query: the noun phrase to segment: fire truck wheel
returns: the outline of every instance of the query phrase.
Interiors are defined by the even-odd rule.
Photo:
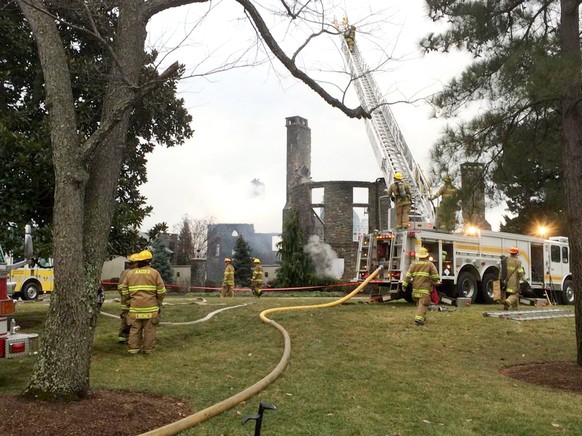
[[[459,274],[457,285],[457,291],[458,297],[470,298],[472,303],[474,303],[476,299],[477,295],[477,281],[473,274],[467,271],[464,271]]]
[[[40,293],[40,288],[38,284],[33,282],[32,282],[25,284],[21,291],[22,297],[25,300],[36,300],[38,297]]]
[[[483,277],[481,288],[481,299],[483,303],[487,304],[491,304],[494,302],[493,295],[493,282],[497,280],[498,275],[494,272],[490,271],[485,273]]]
[[[570,305],[574,304],[574,288],[573,281],[571,280],[566,280],[564,283],[563,291],[561,293],[561,303],[565,305]]]

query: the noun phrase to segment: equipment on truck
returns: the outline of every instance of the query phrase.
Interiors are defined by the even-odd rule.
[[[4,253],[0,246],[0,358],[10,358],[24,356],[34,353],[38,350],[38,335],[33,333],[32,334],[18,333],[19,328],[16,323],[13,317],[10,321],[10,328],[8,328],[8,316],[13,315],[15,311],[15,304],[14,300],[8,297],[8,287],[7,274],[12,270],[28,264],[33,250],[30,232],[30,228],[27,224],[25,234],[25,254],[26,260],[9,265],[5,261]],[[10,287],[14,286],[10,283]]]
[[[387,228],[360,236],[356,264],[356,276],[353,280],[361,282],[379,266],[385,266],[377,278],[369,283],[381,286],[387,300],[405,297],[400,284],[410,264],[416,257],[421,246],[428,249],[441,277],[442,283],[439,287],[439,292],[447,296],[468,298],[474,303],[479,296],[482,302],[493,303],[493,282],[498,280],[501,264],[501,256],[506,254],[510,248],[518,250],[526,276],[533,292],[542,297],[549,294],[558,294],[562,303],[573,304],[574,296],[568,239],[563,236],[545,239],[516,234],[479,230],[471,234],[447,233],[434,230],[435,215],[434,207],[430,200],[429,185],[420,167],[415,161],[394,118],[389,106],[383,98],[373,77],[361,56],[355,35],[347,42],[344,31],[349,24],[345,18],[339,28],[342,36],[342,51],[351,71],[356,91],[362,107],[371,113],[371,118],[365,120],[369,138],[387,186],[395,179],[402,177],[412,190],[412,203],[409,228],[396,231],[393,219],[388,219]]]

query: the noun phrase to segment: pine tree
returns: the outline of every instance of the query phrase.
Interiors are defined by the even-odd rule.
[[[173,283],[173,273],[171,267],[171,254],[161,238],[158,238],[154,240],[152,247],[152,251],[153,257],[151,265],[160,273],[165,284]]]
[[[181,265],[186,265],[190,264],[190,259],[195,257],[195,250],[193,241],[193,237],[190,225],[190,220],[186,215],[182,220],[179,232],[175,250],[175,260],[176,264]]]
[[[474,55],[474,62],[456,79],[450,82],[435,102],[445,115],[454,113],[470,104],[481,103],[482,110],[476,117],[448,130],[446,138],[438,144],[435,154],[441,156],[441,167],[478,159],[487,164],[496,182],[507,189],[510,207],[520,208],[520,214],[528,207],[527,219],[531,224],[545,215],[557,217],[569,236],[573,277],[582,277],[582,182],[579,157],[582,153],[582,58],[580,30],[580,0],[447,1],[426,0],[431,18],[446,21],[448,25],[442,34],[430,34],[421,42],[425,50],[447,52],[454,47],[462,48]],[[577,363],[582,366],[582,288],[579,284],[575,286]],[[555,200],[541,207],[548,200]]]
[[[298,212],[294,209],[291,209],[284,224],[282,235],[282,239],[278,253],[279,259],[279,267],[277,273],[277,284],[279,287],[302,286],[307,286],[313,283],[315,269],[309,254],[304,251],[304,247],[307,242],[299,224]]]
[[[235,269],[235,282],[237,286],[249,287],[251,278],[252,277],[253,261],[249,245],[241,234],[236,241],[232,260],[232,264]]]

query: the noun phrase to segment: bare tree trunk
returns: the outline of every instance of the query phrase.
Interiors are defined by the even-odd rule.
[[[564,134],[563,144],[564,191],[566,202],[569,236],[575,292],[575,313],[577,356],[577,363],[582,366],[582,289],[580,282],[582,275],[582,219],[580,215],[582,208],[582,82],[581,70],[582,64],[580,47],[579,24],[579,10],[580,0],[561,0],[561,48],[562,56],[568,60],[569,69],[568,80],[561,103],[563,130]]]
[[[83,211],[85,199],[85,188],[88,177],[83,156],[78,153],[79,147],[71,84],[63,46],[54,22],[44,9],[42,2],[35,0],[31,2],[19,1],[21,7],[35,33],[41,61],[45,80],[47,105],[51,124],[51,142],[56,145],[53,149],[53,157],[55,172],[54,240],[55,270],[55,290],[47,317],[45,330],[38,359],[26,393],[31,396],[45,398],[73,398],[84,395],[88,388],[88,361],[87,350],[79,350],[79,338],[90,334],[85,309],[80,305],[78,296],[83,288]]]
[[[46,84],[55,171],[54,235],[53,242],[55,261],[55,285],[39,356],[25,395],[45,399],[74,399],[86,397],[90,389],[89,378],[92,347],[97,314],[96,293],[99,284],[115,203],[115,198],[125,145],[129,115],[126,103],[133,99],[137,89],[143,58],[146,28],[139,12],[140,0],[127,0],[120,3],[120,18],[115,50],[118,62],[110,73],[107,92],[102,111],[101,126],[112,125],[96,144],[80,143],[78,138],[71,85],[63,45],[53,20],[40,0],[28,1],[22,0],[20,4],[36,35]]]

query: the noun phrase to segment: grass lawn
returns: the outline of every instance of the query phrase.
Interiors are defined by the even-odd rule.
[[[515,435],[582,434],[581,396],[516,381],[499,374],[500,367],[536,362],[576,361],[574,318],[563,318],[521,322],[483,316],[482,312],[500,307],[476,305],[453,312],[429,312],[427,327],[413,326],[414,307],[406,303],[367,304],[368,298],[353,298],[345,304],[329,308],[274,313],[268,316],[287,330],[291,338],[291,359],[282,376],[254,398],[185,432],[194,435],[248,435],[254,432],[254,421],[241,425],[242,417],[257,413],[259,402],[273,403],[278,410],[265,412],[262,435]],[[278,364],[283,352],[283,338],[276,329],[259,321],[259,313],[268,308],[328,303],[338,298],[290,298],[268,294],[262,298],[240,297],[224,300],[206,295],[207,305],[195,305],[192,298],[167,297],[162,322],[181,322],[197,320],[220,308],[242,304],[246,306],[223,311],[205,323],[158,327],[158,346],[152,355],[129,356],[125,346],[116,344],[118,319],[100,316],[95,340],[91,379],[92,388],[149,392],[172,396],[189,402],[194,410],[202,410],[239,392],[264,377]],[[24,388],[32,368],[33,358],[0,361],[0,393],[16,393]],[[17,304],[16,320],[28,331],[41,333],[46,304]],[[118,314],[117,303],[107,301],[102,311]]]

